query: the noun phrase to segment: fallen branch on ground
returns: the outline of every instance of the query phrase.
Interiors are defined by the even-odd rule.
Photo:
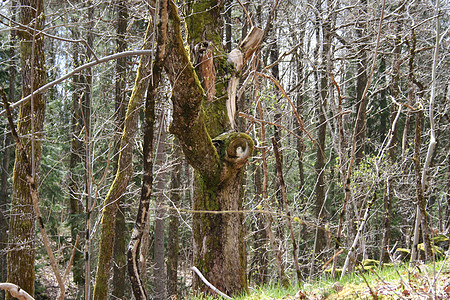
[[[6,290],[7,291],[14,297],[20,300],[34,300],[34,298],[30,295],[27,292],[16,285],[11,283],[0,283],[0,289]]]
[[[216,293],[226,299],[233,299],[219,290],[208,281],[194,265],[192,268],[191,266],[191,270],[193,270],[205,284],[206,285]]]

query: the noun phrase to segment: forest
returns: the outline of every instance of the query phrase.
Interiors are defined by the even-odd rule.
[[[5,0],[0,3],[0,299],[189,299],[203,295],[233,297],[263,286],[293,287],[324,278],[336,279],[374,267],[444,261],[449,265],[450,221],[450,3],[446,0],[144,0]]]

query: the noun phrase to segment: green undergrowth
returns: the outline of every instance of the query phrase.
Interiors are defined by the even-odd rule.
[[[232,298],[235,300],[280,299],[324,299],[328,300],[341,299],[433,299],[450,299],[450,258],[439,262],[433,263],[412,265],[406,264],[396,264],[381,268],[376,267],[362,272],[358,271],[347,275],[341,280],[332,278],[326,275],[320,280],[302,283],[297,287],[292,286],[288,288],[284,288],[280,286],[272,286],[252,287],[251,292],[247,295]],[[223,299],[223,298],[202,296],[204,297],[191,298],[196,300]]]

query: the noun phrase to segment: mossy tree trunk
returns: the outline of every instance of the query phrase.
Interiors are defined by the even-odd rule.
[[[35,252],[35,223],[36,219],[27,178],[28,175],[24,156],[17,153],[13,174],[13,190],[11,202],[11,214],[9,228],[9,240],[10,248],[7,256],[8,266],[8,282],[16,284],[30,294],[34,295],[35,272],[34,268]],[[46,78],[43,34],[36,34],[44,28],[43,0],[22,0],[20,12],[21,23],[27,26],[28,30],[19,31],[22,80],[22,98],[28,95],[45,83]],[[32,174],[31,180],[37,185],[38,179],[36,175],[39,171],[41,156],[41,146],[42,134],[45,112],[45,97],[41,94],[33,95],[31,102],[23,103],[20,109],[17,124],[17,130],[23,144],[25,153],[31,162]],[[6,299],[13,299],[9,293]]]
[[[252,139],[247,135],[235,132],[223,133],[230,129],[226,107],[228,74],[233,71],[233,66],[226,61],[226,54],[222,48],[221,13],[224,3],[220,1],[203,0],[191,3],[188,8],[188,16],[186,22],[189,34],[188,41],[192,48],[199,51],[193,51],[199,70],[195,70],[184,47],[180,29],[180,21],[177,9],[173,1],[169,1],[168,48],[173,49],[166,57],[165,68],[173,88],[173,122],[170,131],[177,136],[187,160],[196,172],[195,189],[193,207],[199,213],[193,213],[194,259],[193,263],[216,288],[227,294],[235,294],[247,290],[246,258],[243,221],[241,189],[241,171],[251,155],[254,147]],[[195,276],[194,285],[197,290],[203,291],[207,288]],[[215,213],[221,211],[229,211],[225,213]]]
[[[118,204],[118,211],[116,214],[116,220],[114,246],[114,261],[112,287],[113,285],[112,296],[118,299],[123,299],[127,285],[126,278],[126,240],[127,240],[124,210],[125,208],[122,204],[126,199],[121,199]],[[126,92],[127,72],[127,58],[122,58],[117,60],[116,65],[115,99],[117,135],[115,139],[116,143],[115,152],[120,153],[120,146],[121,134],[123,130],[124,123],[127,106]],[[126,34],[128,22],[128,0],[116,0],[116,18],[117,22],[116,27],[116,35],[117,52],[121,52],[126,51],[127,45],[126,38]],[[118,157],[115,160],[118,166]]]
[[[114,249],[116,218],[117,212],[121,198],[124,193],[133,174],[132,155],[134,140],[137,130],[139,112],[139,108],[143,101],[149,83],[150,65],[150,56],[142,56],[138,69],[134,87],[128,105],[123,127],[123,132],[121,137],[120,146],[121,151],[119,157],[117,170],[115,178],[106,197],[102,214],[101,231],[98,262],[97,267],[97,275],[94,288],[94,299],[107,299],[108,293],[108,283],[111,276]],[[149,25],[146,35],[143,49],[150,49],[149,34]]]

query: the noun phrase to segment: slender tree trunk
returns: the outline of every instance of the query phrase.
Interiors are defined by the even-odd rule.
[[[382,246],[380,250],[380,266],[384,263],[388,263],[390,261],[390,257],[388,253],[391,249],[390,250],[391,228],[391,224],[392,212],[391,214],[392,204],[393,193],[392,189],[393,187],[392,185],[393,181],[392,176],[388,176],[386,183],[386,190],[383,196],[383,206],[384,210],[383,223],[382,232],[383,230],[382,242]]]
[[[356,82],[356,103],[357,119],[355,125],[356,144],[355,153],[355,165],[358,166],[364,158],[366,154],[367,119],[367,98],[364,94],[367,84],[367,68],[368,70],[366,47],[367,47],[365,35],[366,31],[362,23],[358,22],[356,25],[356,35],[361,41],[357,46],[358,54]],[[353,211],[351,211],[352,217],[349,222],[349,226],[354,226],[357,224],[357,220],[361,218],[363,213],[361,197],[355,195],[352,200]],[[361,8],[365,15],[367,15],[367,0],[361,0],[360,2]],[[353,269],[355,260],[351,260],[351,264],[350,269]],[[350,239],[353,240],[354,236],[351,236]]]
[[[81,83],[81,75],[75,74],[72,78],[72,87],[73,91],[72,96],[71,135],[70,137],[71,145],[69,163],[69,182],[68,186],[69,190],[69,219],[71,230],[71,237],[73,245],[78,235],[84,237],[83,211],[81,200],[82,194],[81,188],[82,184],[80,179],[82,176],[79,170],[83,155],[83,149],[81,140],[82,134],[83,123],[80,103],[82,98]],[[83,294],[85,281],[84,276],[84,265],[82,257],[82,252],[77,249],[74,256],[72,272],[80,296]],[[79,43],[74,43],[72,49],[72,59],[75,68],[81,64],[79,55],[80,47]],[[78,29],[72,28],[72,37],[74,40],[78,39]]]
[[[16,157],[13,175],[13,189],[11,203],[11,214],[9,228],[9,241],[10,249],[7,256],[8,262],[8,282],[16,284],[31,295],[34,295],[35,272],[34,268],[35,258],[35,214],[27,179],[28,175],[22,155],[16,153]],[[44,28],[43,0],[32,1],[22,0],[20,8],[21,15],[20,22],[30,29],[17,32],[21,42],[22,90],[22,96],[27,96],[41,86],[45,84],[46,78],[44,50],[44,36],[37,33]],[[17,125],[18,134],[23,138],[22,142],[25,146],[25,154],[30,158],[32,179],[35,184],[40,183],[37,176],[40,167],[42,134],[45,112],[45,97],[40,94],[35,94],[31,101],[21,105]],[[6,299],[13,299],[8,292]]]
[[[386,186],[386,190],[383,196],[383,204],[384,210],[382,232],[383,232],[382,241],[382,246],[380,250],[380,266],[384,263],[388,263],[390,259],[387,251],[390,251],[391,229],[392,205],[393,197],[393,180],[391,175],[388,175],[385,186]],[[395,156],[395,147],[397,127],[394,123],[395,118],[395,114],[391,113],[396,110],[394,109],[395,105],[392,102],[390,118],[388,113],[381,112],[381,126],[380,130],[381,138],[380,142],[382,143],[386,138],[388,118],[390,119],[392,136],[391,144],[387,145],[389,153],[388,157],[391,163],[394,164],[395,160],[391,154]],[[382,111],[387,108],[386,92],[384,89],[380,94],[380,104]],[[385,73],[386,64],[384,59],[382,59],[380,65],[380,73],[382,73],[382,78],[383,82],[386,82]]]
[[[117,299],[123,299],[127,285],[126,282],[126,242],[127,238],[125,222],[125,208],[122,204],[124,200],[123,195],[118,204],[118,211],[116,214],[116,219],[113,258],[114,256],[112,287],[112,295]],[[119,58],[116,63],[115,101],[116,117],[116,123],[115,154],[115,167],[114,171],[117,172],[119,159],[121,134],[123,131],[127,105],[126,94],[127,72],[127,58]],[[126,0],[115,0],[116,10],[116,18],[117,22],[116,27],[117,38],[116,36],[117,52],[125,51],[127,47],[126,37],[126,33],[128,21],[128,4]]]
[[[225,48],[227,53],[231,52],[232,48],[232,28],[231,24],[232,20],[232,0],[226,0],[225,9],[224,19],[225,21]]]
[[[156,180],[156,190],[157,194],[156,196],[154,230],[154,276],[153,280],[154,284],[154,294],[153,299],[162,300],[167,299],[166,286],[165,257],[164,249],[165,235],[164,225],[165,223],[165,209],[163,208],[165,201],[164,189],[166,181],[165,177],[166,173],[165,170],[158,173]],[[156,153],[156,164],[159,169],[163,170],[166,156],[166,135],[164,106],[160,104],[160,110],[157,127],[160,131],[157,137],[158,141]]]
[[[410,53],[408,67],[409,70],[408,75],[408,99],[411,104],[414,101],[415,95],[414,83],[419,89],[417,101],[419,108],[415,115],[415,129],[414,152],[413,160],[415,172],[416,188],[416,216],[414,230],[414,237],[411,255],[411,261],[415,261],[417,257],[420,228],[422,229],[425,257],[428,260],[432,258],[432,251],[430,237],[430,230],[428,226],[428,217],[426,211],[426,200],[424,195],[426,186],[423,181],[421,168],[420,157],[421,140],[423,121],[423,105],[422,101],[424,88],[422,84],[415,79],[415,65],[416,45],[417,41],[414,29],[411,30]]]
[[[447,191],[445,197],[447,201],[446,211],[445,215],[445,219],[443,221],[445,225],[445,228],[449,228],[450,226],[450,160],[448,160],[447,171],[447,180],[446,189]]]
[[[366,70],[368,70],[366,53],[365,49],[366,45],[362,43],[358,48],[360,54],[360,58],[358,62],[357,73],[356,88],[356,92],[357,110],[359,113],[359,120],[356,124],[356,143],[355,164],[357,165],[361,162],[364,157],[365,153],[365,145],[366,133],[367,129],[366,126],[367,122],[366,111],[366,97],[363,98],[365,88],[367,84],[367,77]],[[362,28],[357,28],[357,34],[359,38],[363,38],[364,32]],[[365,6],[366,0],[363,0]]]
[[[135,300],[148,299],[148,295],[143,281],[141,277],[141,272],[139,264],[141,247],[146,222],[148,221],[150,198],[152,192],[153,180],[153,144],[154,134],[155,104],[164,64],[166,57],[166,48],[167,42],[169,17],[168,0],[161,0],[155,13],[157,17],[156,30],[156,51],[152,68],[152,77],[147,91],[147,95],[145,103],[144,136],[143,151],[143,159],[144,163],[143,170],[141,193],[140,201],[137,215],[127,252],[128,271]]]
[[[324,230],[319,227],[324,227],[325,221],[325,183],[324,179],[325,165],[325,155],[326,147],[325,147],[327,123],[325,110],[327,106],[327,99],[329,95],[328,76],[327,70],[329,69],[328,61],[330,48],[330,24],[328,20],[322,25],[322,29],[324,38],[322,42],[322,67],[323,69],[320,75],[320,91],[316,106],[318,116],[317,123],[317,135],[316,158],[315,170],[317,178],[315,188],[316,199],[315,202],[315,215],[319,226],[316,230],[314,245],[314,260],[312,263],[311,270],[314,270],[314,265],[316,257],[320,261],[323,257],[323,251],[325,251],[327,238]],[[309,275],[313,275],[311,271]]]
[[[287,192],[282,170],[282,164],[281,155],[275,138],[272,138],[272,144],[274,149],[274,153],[276,160],[276,169],[277,178],[279,181],[280,187],[282,194],[282,205],[287,216],[287,220],[292,246],[294,266],[296,273],[296,281],[297,279],[296,285],[299,285],[301,281],[301,276],[299,266],[298,253],[297,251],[298,249],[292,223],[290,210],[287,201]]]
[[[133,174],[132,159],[132,153],[134,145],[134,139],[137,131],[139,112],[139,108],[144,99],[148,84],[151,65],[149,56],[143,56],[140,61],[133,90],[129,101],[124,123],[124,127],[121,139],[120,152],[117,171],[113,182],[106,197],[102,214],[101,232],[99,250],[99,256],[97,268],[97,275],[94,290],[94,299],[105,299],[108,295],[108,282],[111,276],[111,272],[114,240],[115,238],[116,215],[120,199],[125,191]],[[149,38],[150,25],[147,29],[143,49],[149,49],[151,44]]]
[[[268,268],[267,236],[266,231],[264,228],[266,225],[264,222],[264,216],[260,214],[257,214],[254,228],[256,232],[255,232],[253,236],[254,240],[253,242],[253,246],[255,250],[252,262],[250,267],[249,280],[254,281],[256,285],[261,286],[267,284]],[[256,164],[253,172],[254,174],[255,199],[255,203],[261,203],[263,200],[262,196],[263,192],[262,191],[261,168],[260,164]],[[259,153],[255,154],[258,155]]]
[[[278,282],[283,286],[288,286],[289,283],[286,275],[284,267],[282,263],[282,253],[281,248],[278,244],[273,233],[272,228],[273,218],[271,214],[267,214],[266,217],[265,232],[271,244],[273,250],[275,254],[275,258],[278,276]],[[265,211],[270,211],[268,203],[268,176],[267,157],[265,125],[262,121],[261,124],[260,136],[261,144],[262,170],[263,176],[262,191],[261,191],[263,207]],[[263,112],[258,98],[257,101],[257,108],[260,120],[264,120]]]
[[[279,54],[278,44],[276,40],[277,38],[277,32],[271,29],[271,35],[275,38],[271,46],[270,53],[270,60],[272,64],[274,63],[276,64],[271,68],[272,76],[278,81],[280,80],[279,71],[279,67],[277,63],[275,63],[278,60]],[[275,102],[275,106],[274,123],[277,124],[273,126],[274,133],[274,137],[277,144],[281,144],[281,132],[279,126],[275,126],[281,124],[281,119],[282,117],[280,104]],[[275,180],[275,192],[278,206],[282,209],[282,194],[279,180]],[[283,238],[280,232],[283,229],[278,228],[277,233],[278,231],[278,238],[283,239]],[[280,158],[282,163],[283,157],[280,151]],[[277,170],[275,166],[275,172]]]
[[[414,162],[416,183],[416,199],[417,203],[416,218],[413,248],[411,254],[411,261],[415,261],[417,258],[417,253],[418,249],[417,246],[419,239],[419,226],[422,230],[423,239],[425,254],[425,259],[430,260],[433,256],[430,237],[428,222],[428,216],[426,210],[426,202],[422,185],[422,177],[420,161],[420,151],[421,143],[422,127],[423,111],[419,110],[416,114],[415,136],[414,149],[415,147],[414,158],[413,157]]]
[[[178,211],[172,210],[169,217],[168,233],[167,252],[167,296],[171,299],[178,299],[178,253],[180,248],[179,243],[179,224]],[[181,185],[182,157],[180,146],[176,140],[173,147],[173,156],[177,163],[171,173],[171,184],[170,199],[171,201],[170,206],[177,209],[181,203]]]
[[[2,145],[3,153],[3,157],[1,163],[0,212],[0,282],[6,282],[7,278],[7,264],[6,255],[8,236],[7,237],[9,219],[8,221],[7,209],[10,185],[8,181],[10,169],[11,149],[11,135],[6,125],[5,126],[5,131]],[[16,35],[16,31],[11,27],[9,49],[10,68],[9,69],[9,90],[8,99],[10,103],[15,103],[16,73],[17,64],[15,59]],[[17,10],[16,1],[12,1],[11,6],[11,18],[14,22],[16,19]],[[0,299],[5,299],[5,293],[2,289],[0,293]]]
[[[143,155],[144,167],[142,181],[141,196],[135,226],[133,230],[127,253],[128,270],[134,296],[138,300],[148,299],[148,295],[141,277],[141,271],[139,267],[139,260],[140,248],[145,225],[148,220],[148,215],[153,182],[153,147],[154,129],[153,129],[155,114],[155,105],[156,87],[159,83],[159,78],[153,78],[153,84],[150,85],[147,95],[145,109],[144,141],[143,150]]]
[[[85,290],[85,297],[90,298],[91,294],[91,239],[91,230],[93,223],[93,216],[90,214],[93,212],[92,201],[92,182],[93,178],[92,161],[92,137],[91,114],[92,100],[93,78],[92,68],[89,68],[84,71],[83,78],[84,87],[81,105],[81,116],[84,135],[83,146],[84,144],[84,150],[85,180],[85,241],[84,254],[85,264],[84,268],[85,274],[85,282],[84,286]],[[87,44],[92,50],[94,39],[93,31],[94,25],[94,4],[89,0],[87,3],[88,20],[86,30]],[[87,49],[86,50],[86,58],[89,62],[93,54]]]
[[[279,67],[277,63],[275,63],[279,58],[279,52],[277,40],[277,32],[273,30],[271,23],[270,25],[271,29],[270,30],[271,34],[274,38],[270,51],[270,62],[275,64],[271,69],[272,76],[278,81],[280,80]],[[276,218],[275,226],[275,230],[276,238],[278,242],[280,254],[287,252],[284,245],[284,228],[285,220],[282,218]],[[281,133],[280,128],[276,125],[281,125],[282,116],[280,103],[276,102],[275,105],[274,124],[273,129],[275,142],[277,145],[281,143]],[[282,212],[284,208],[283,201],[283,195],[281,183],[278,176],[274,182],[274,186],[276,202],[275,206],[277,211]],[[278,158],[281,164],[283,163],[283,156],[282,151],[279,151]],[[286,263],[282,259],[282,269],[285,270],[286,268]],[[278,169],[276,164],[274,167],[274,171],[277,175]],[[287,280],[283,280],[281,281],[287,284]],[[279,98],[280,100],[284,98]]]
[[[8,236],[7,238],[8,227],[7,204],[8,204],[9,192],[8,194],[9,185],[7,180],[9,176],[10,155],[11,143],[11,136],[9,133],[5,133],[5,136],[2,143],[3,155],[1,167],[1,180],[0,203],[0,282],[6,282],[7,278],[7,263],[6,256],[7,244]],[[5,292],[2,290],[0,293],[0,299],[4,300],[5,296]],[[10,89],[10,91],[14,91],[14,89]],[[5,126],[5,132],[7,130]]]

